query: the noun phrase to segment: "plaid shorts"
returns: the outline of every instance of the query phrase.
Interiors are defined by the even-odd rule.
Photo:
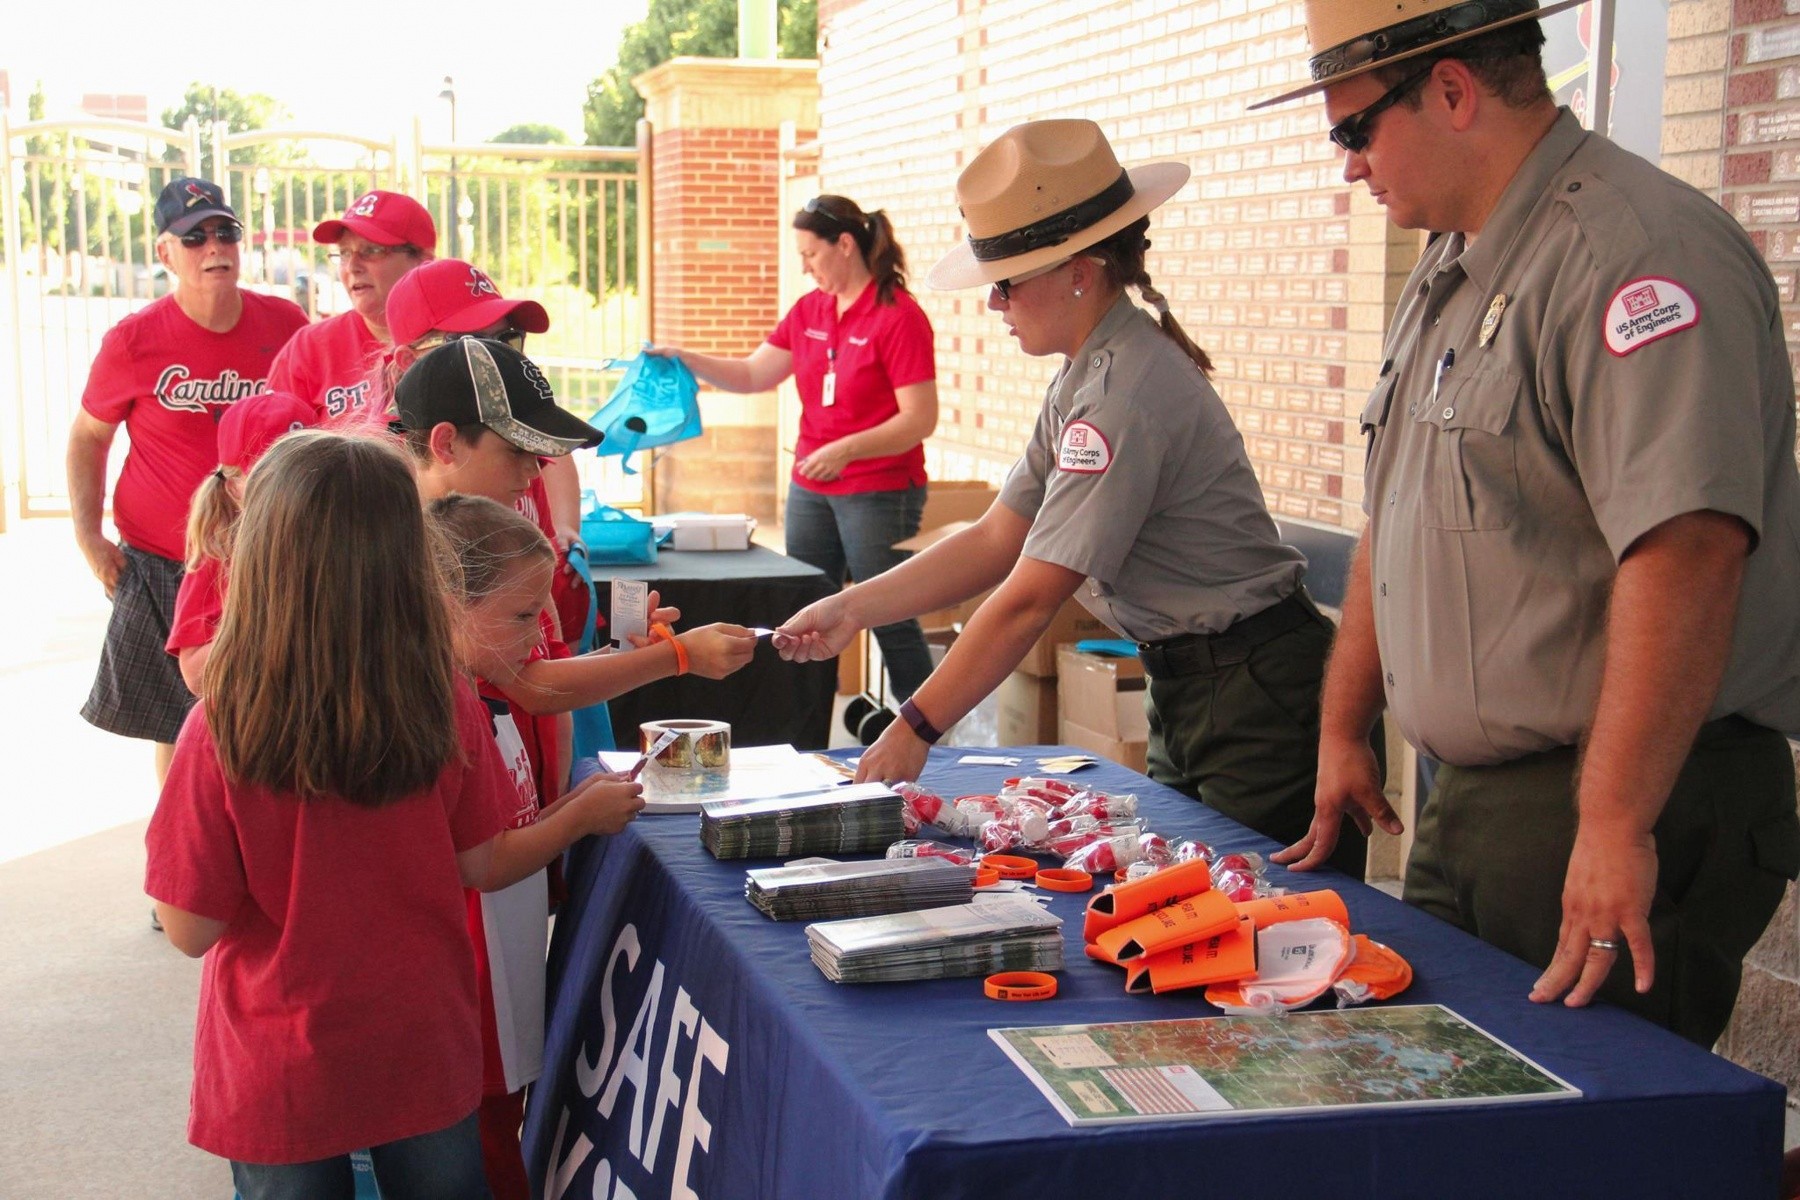
[[[96,727],[124,736],[173,744],[195,699],[180,675],[178,660],[165,649],[183,573],[182,563],[123,544],[125,563],[114,590],[112,612],[94,685],[80,715]]]

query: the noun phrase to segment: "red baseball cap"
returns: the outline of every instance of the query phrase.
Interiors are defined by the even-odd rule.
[[[390,246],[409,245],[428,251],[436,250],[436,227],[428,211],[414,199],[403,194],[374,189],[362,195],[349,206],[342,218],[322,222],[313,230],[313,241],[325,244],[335,244],[349,231],[377,244]]]
[[[523,332],[538,334],[548,330],[550,322],[544,306],[533,300],[507,300],[485,273],[465,261],[440,258],[413,269],[392,286],[386,302],[386,322],[395,345],[405,346],[434,331],[459,334],[478,333],[504,319]]]
[[[290,432],[318,425],[320,410],[293,394],[285,392],[263,392],[247,397],[230,405],[219,421],[216,433],[219,464],[248,473],[256,461],[280,438]]]

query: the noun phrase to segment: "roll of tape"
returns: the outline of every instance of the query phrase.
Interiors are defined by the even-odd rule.
[[[654,756],[650,769],[656,773],[657,790],[667,792],[692,792],[722,789],[728,784],[730,769],[730,725],[724,722],[705,720],[667,720],[647,722],[640,724],[640,752],[647,753],[665,732],[675,734],[675,739]]]

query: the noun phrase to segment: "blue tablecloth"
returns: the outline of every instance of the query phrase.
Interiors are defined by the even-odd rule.
[[[582,844],[571,857],[571,898],[558,917],[550,958],[551,1009],[544,1076],[531,1095],[525,1130],[526,1157],[546,1196],[885,1198],[1127,1196],[1308,1197],[1773,1197],[1783,1137],[1784,1089],[1614,1008],[1571,1010],[1528,1002],[1534,969],[1375,890],[1326,872],[1296,876],[1271,867],[1273,881],[1304,890],[1332,885],[1344,895],[1355,928],[1397,949],[1415,965],[1415,984],[1397,1003],[1442,1003],[1582,1090],[1581,1099],[1428,1109],[1374,1109],[1072,1129],[986,1035],[991,1027],[1214,1016],[1197,993],[1127,997],[1120,972],[1081,954],[1082,895],[1052,895],[1050,907],[1064,918],[1068,962],[1056,1000],[1019,1005],[986,1001],[978,979],[853,986],[829,984],[810,962],[803,922],[772,923],[743,899],[746,862],[717,862],[698,844],[698,816],[644,817],[616,838]],[[1135,790],[1153,829],[1173,837],[1198,836],[1221,850],[1273,851],[1271,842],[1124,768],[1105,764],[1078,777],[1108,790]],[[935,748],[922,783],[948,796],[990,790],[1015,769],[957,766],[963,750]],[[1030,747],[1006,752],[1031,758],[1051,751]]]

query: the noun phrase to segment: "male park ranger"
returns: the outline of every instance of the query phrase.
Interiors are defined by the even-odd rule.
[[[1342,817],[1395,829],[1364,740],[1384,701],[1412,745],[1443,764],[1421,815],[1405,898],[1544,969],[1531,998],[1580,1005],[1600,994],[1709,1046],[1733,1007],[1742,963],[1800,865],[1793,768],[1782,730],[1800,730],[1800,478],[1795,471],[1795,399],[1775,283],[1746,235],[1715,202],[1579,125],[1545,87],[1538,18],[1571,3],[1540,9],[1530,0],[1308,0],[1313,83],[1268,103],[1322,90],[1349,182],[1364,181],[1398,226],[1437,233],[1411,276],[1388,336],[1381,378],[1361,418],[1370,438],[1363,535],[1325,688],[1315,822],[1284,857],[1311,867],[1332,848]]]

